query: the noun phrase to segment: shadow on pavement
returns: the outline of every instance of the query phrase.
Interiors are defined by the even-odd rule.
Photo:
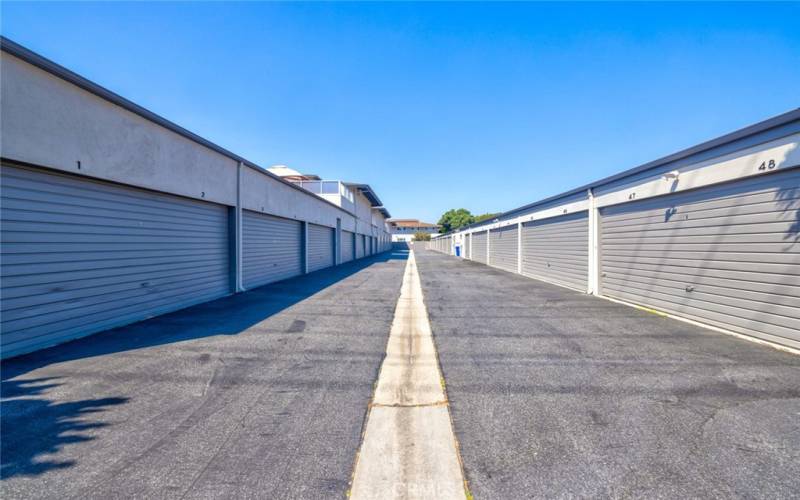
[[[91,430],[107,426],[106,422],[84,421],[84,415],[103,411],[104,407],[126,403],[128,398],[114,397],[57,403],[47,399],[31,399],[45,391],[59,386],[54,377],[48,377],[20,381],[4,381],[2,385],[2,412],[0,450],[2,461],[0,468],[0,479],[4,480],[15,476],[37,476],[51,470],[70,467],[76,463],[72,460],[61,461],[46,458],[44,455],[56,453],[62,447],[69,444],[93,440],[90,434]]]
[[[408,258],[408,248],[396,247],[391,251],[252,289],[242,293],[207,302],[131,324],[102,332],[56,346],[2,361],[2,382],[48,364],[218,335],[235,335],[301,301],[372,265],[393,260],[404,260]]]
[[[2,463],[0,467],[0,478],[5,479],[16,476],[38,476],[50,470],[72,467],[74,460],[60,461],[47,457],[66,445],[95,439],[96,430],[109,425],[95,416],[109,407],[128,403],[128,397],[110,397],[63,402],[48,399],[43,396],[66,382],[57,377],[42,377],[14,381],[19,376],[51,364],[220,335],[236,335],[282,311],[353,275],[370,266],[394,260],[408,259],[408,248],[398,247],[391,251],[268,285],[234,295],[96,334],[36,352],[2,361],[2,369],[0,431],[2,435]]]

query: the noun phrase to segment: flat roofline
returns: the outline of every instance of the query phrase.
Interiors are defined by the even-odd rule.
[[[391,217],[390,214],[386,208],[382,206],[378,206],[380,207],[373,207],[372,209],[377,211],[381,213],[384,217],[385,219],[389,219]]]
[[[270,172],[266,169],[206,139],[143,107],[48,59],[5,37],[0,34],[0,50],[20,59],[80,88],[188,139],[272,178],[286,185],[310,195],[335,208],[350,215],[355,214],[323,198],[316,196],[301,187]]]
[[[670,163],[687,158],[702,152],[733,142],[740,139],[800,120],[800,107],[784,113],[767,119],[691,147],[610,176],[553,196],[519,207],[506,211],[492,218],[468,225],[446,234],[493,223],[497,219],[501,219],[518,212],[522,212],[547,203],[605,185],[630,176],[663,166]]]
[[[343,182],[346,186],[358,189],[370,202],[372,207],[379,207],[383,205],[383,204],[374,191],[368,184],[348,182]]]

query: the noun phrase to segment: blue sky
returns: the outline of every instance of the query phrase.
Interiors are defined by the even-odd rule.
[[[581,185],[800,106],[800,3],[766,4],[571,4],[139,3],[2,3],[2,34],[106,87],[263,166],[281,163],[324,177],[371,183],[393,215],[434,221],[448,208],[465,207],[476,213],[507,210]]]

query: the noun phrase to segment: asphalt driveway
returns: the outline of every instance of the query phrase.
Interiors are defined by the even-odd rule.
[[[343,497],[347,490],[367,408],[387,341],[408,253],[395,251],[194,307],[2,363],[2,498],[314,498]]]
[[[800,357],[622,305],[430,251],[417,251],[417,262],[469,486],[476,498],[796,498],[800,489]]]

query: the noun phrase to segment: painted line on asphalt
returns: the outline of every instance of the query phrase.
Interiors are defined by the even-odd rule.
[[[387,347],[386,356],[382,364],[375,393],[369,407],[363,441],[357,456],[350,495],[351,499],[420,498],[463,499],[468,496],[441,373],[419,279],[414,253],[410,251]]]

